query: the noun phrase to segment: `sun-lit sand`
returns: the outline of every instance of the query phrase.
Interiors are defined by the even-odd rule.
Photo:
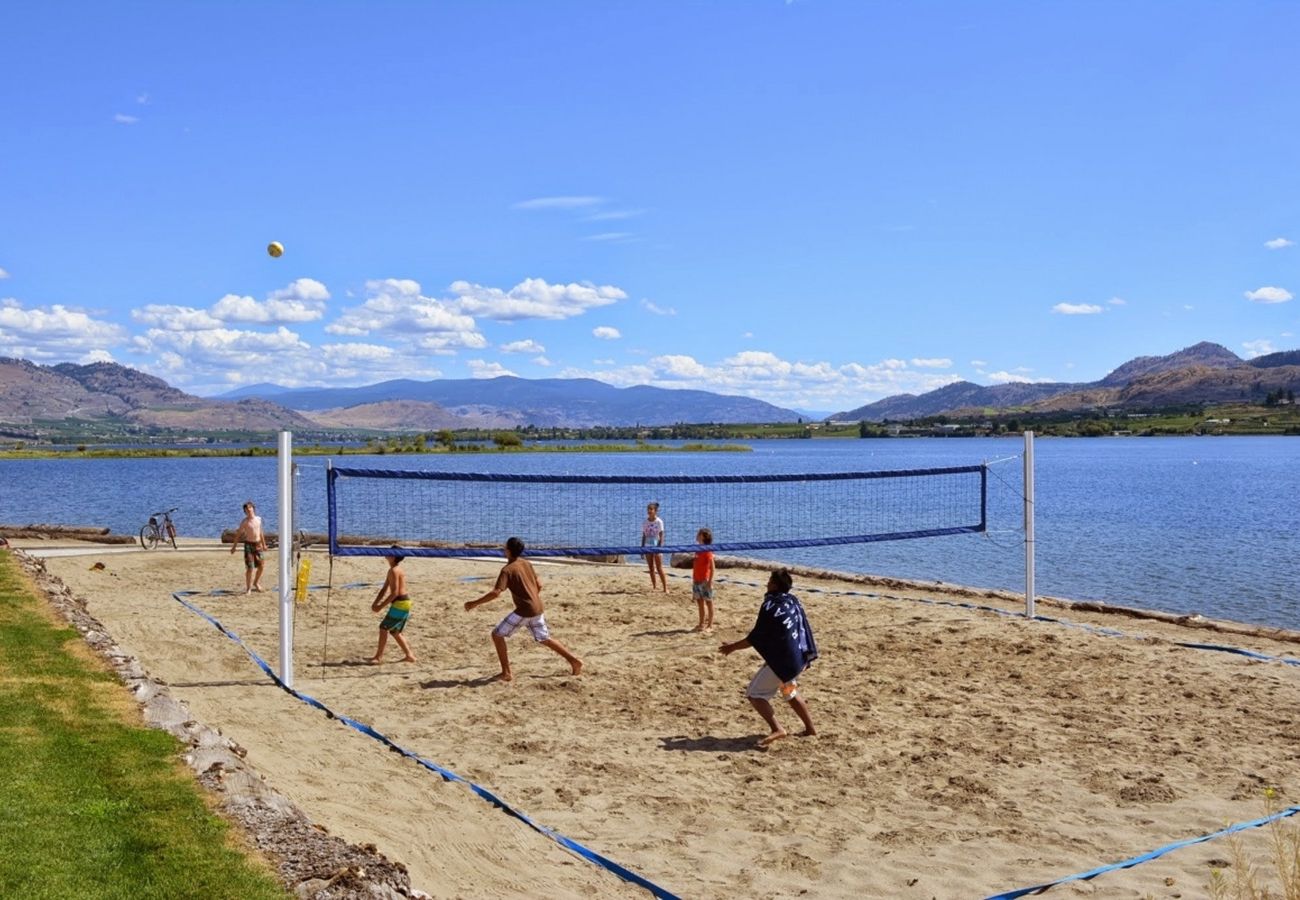
[[[717,646],[749,631],[766,576],[753,570],[719,569],[716,630],[698,634],[688,574],[677,573],[668,596],[652,593],[642,567],[538,563],[551,632],[586,661],[582,676],[521,631],[510,642],[515,680],[500,684],[489,630],[511,608],[505,598],[467,614],[462,603],[484,593],[503,560],[408,560],[405,564],[415,605],[406,634],[419,661],[408,665],[391,642],[383,665],[370,666],[379,618],[368,608],[386,568],[380,559],[340,559],[333,564],[333,591],[316,590],[297,612],[295,687],[432,761],[486,787],[528,815],[683,897],[981,897],[1083,871],[1262,815],[1262,787],[1278,785],[1287,804],[1300,792],[1300,668],[1176,646],[1175,641],[1229,641],[1171,624],[1046,608],[1039,612],[1124,630],[1133,640],[922,600],[947,598],[932,589],[884,589],[795,577],[823,656],[801,680],[819,735],[799,738],[794,713],[778,702],[778,718],[792,734],[764,751],[757,744],[765,729],[742,693],[759,660],[751,650],[723,657]],[[414,885],[436,897],[646,896],[474,796],[296,700],[269,682],[236,645],[169,596],[175,590],[243,589],[240,559],[214,549],[55,556],[46,562],[120,643],[199,717],[248,749],[247,761],[331,832],[407,863]],[[1203,897],[1212,861],[1229,857],[1220,838],[1081,885],[1053,888],[1052,895]],[[192,597],[275,666],[278,613],[274,593]],[[1298,644],[1235,636],[1232,643],[1275,656],[1300,656]],[[331,578],[328,560],[315,555],[313,584]],[[962,602],[1016,608],[1011,599],[961,597]]]

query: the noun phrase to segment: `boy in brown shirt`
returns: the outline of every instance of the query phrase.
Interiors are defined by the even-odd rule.
[[[561,655],[570,665],[574,675],[580,675],[584,663],[558,641],[550,637],[543,614],[543,606],[540,596],[541,582],[531,564],[521,557],[526,547],[519,537],[510,537],[503,548],[508,561],[501,570],[493,589],[478,599],[464,603],[466,611],[493,600],[508,588],[516,607],[496,627],[491,634],[501,665],[500,680],[512,681],[506,639],[521,626],[527,626],[535,641]]]

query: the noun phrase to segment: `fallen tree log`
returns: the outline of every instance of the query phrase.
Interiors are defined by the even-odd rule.
[[[54,534],[70,536],[93,535],[108,535],[110,531],[109,527],[76,525],[50,524],[34,524],[18,525],[0,524],[0,535],[7,536],[15,536],[13,532],[39,532],[45,534]]]

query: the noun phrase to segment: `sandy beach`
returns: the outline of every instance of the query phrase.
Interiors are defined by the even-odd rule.
[[[333,583],[296,610],[295,687],[424,757],[489,789],[531,817],[682,897],[978,898],[1079,873],[1263,815],[1263,787],[1277,786],[1284,806],[1300,795],[1300,667],[1178,646],[1179,641],[1230,644],[1271,656],[1300,657],[1300,644],[1043,605],[1040,614],[1124,632],[1125,638],[958,605],[1019,609],[1013,597],[954,595],[926,586],[873,587],[844,580],[795,577],[823,656],[800,681],[820,733],[757,747],[764,726],[742,695],[760,660],[751,650],[723,657],[717,645],[743,636],[753,623],[765,572],[720,568],[716,586],[718,628],[697,634],[688,573],[674,572],[669,595],[652,593],[643,567],[537,562],[551,632],[585,660],[581,677],[522,632],[510,640],[515,682],[499,683],[489,631],[510,607],[504,598],[468,614],[462,604],[486,591],[503,560],[408,560],[405,564],[415,605],[406,634],[420,661],[406,665],[391,642],[384,664],[370,667],[379,617],[369,609],[386,564],[373,558],[329,560],[313,553],[313,584]],[[170,596],[180,590],[275,665],[278,611],[274,595],[205,594],[214,589],[242,591],[242,563],[221,547],[190,542],[183,551],[88,551],[45,561],[118,641],[198,717],[248,749],[247,761],[316,821],[350,842],[371,843],[409,868],[412,885],[438,898],[648,896],[479,799],[274,687],[237,645]],[[1220,838],[1084,883],[1055,887],[1049,895],[1204,897],[1212,863],[1230,858]],[[1264,861],[1266,834],[1256,829],[1242,839]],[[780,703],[777,716],[793,733],[798,720]]]

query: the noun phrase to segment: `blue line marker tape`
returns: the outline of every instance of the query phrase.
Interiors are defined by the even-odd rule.
[[[1089,880],[1110,871],[1132,867],[1182,848],[1248,829],[1260,827],[1274,821],[1300,813],[1300,806],[1292,806],[1265,817],[1232,825],[1216,832],[1176,842],[1138,856],[1116,863],[1105,865],[1089,871],[1068,876],[1043,884],[1008,891],[990,896],[985,900],[1011,900],[1028,895],[1041,893],[1054,886],[1070,882]]]
[[[264,660],[235,634],[218,620],[184,598],[199,595],[198,591],[176,591],[171,596],[184,606],[207,621],[243,649],[253,662],[282,689],[299,700],[325,713],[327,717],[343,723],[440,776],[446,781],[464,784],[474,793],[494,806],[587,860],[627,881],[645,889],[660,900],[682,900],[678,896],[616,862],[536,821],[486,789],[441,766],[402,747],[383,734],[366,724],[337,713],[315,698],[287,686]]]

